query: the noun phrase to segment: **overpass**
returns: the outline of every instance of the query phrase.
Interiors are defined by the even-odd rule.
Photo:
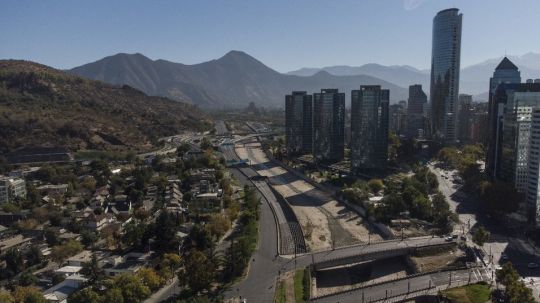
[[[311,254],[309,262],[313,266],[314,270],[320,270],[378,259],[384,259],[399,256],[407,255],[415,252],[416,250],[434,247],[441,247],[455,245],[456,241],[447,241],[443,238],[428,236],[430,237],[422,237],[388,240],[375,243],[350,246]],[[303,263],[307,262],[304,259]],[[307,256],[303,256],[305,259]]]

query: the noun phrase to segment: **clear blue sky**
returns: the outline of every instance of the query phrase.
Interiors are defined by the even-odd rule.
[[[53,0],[47,1],[5,0],[0,2],[0,59],[13,58],[30,60],[60,68],[70,68],[120,52],[134,53],[139,52],[153,59],[163,59],[190,64],[217,58],[232,49],[245,51],[276,70],[284,72],[303,67],[317,67],[342,64],[357,65],[374,62],[384,64],[407,64],[419,68],[428,68],[430,64],[432,18],[439,10],[451,7],[458,7],[464,15],[462,50],[462,67],[505,54],[519,55],[529,52],[540,52],[540,0],[255,0],[217,0],[147,1],[133,0],[83,1]]]

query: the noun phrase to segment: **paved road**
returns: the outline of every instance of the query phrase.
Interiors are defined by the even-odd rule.
[[[489,273],[483,268],[475,268],[470,270],[466,269],[449,272],[440,272],[384,283],[365,287],[339,294],[312,300],[312,302],[323,303],[333,303],[338,302],[342,303],[373,302],[397,296],[401,298],[407,294],[419,290],[431,289],[430,293],[436,293],[437,290],[456,287],[470,283],[474,283],[480,281],[486,281],[490,279]],[[421,295],[426,293],[418,293],[414,295],[410,294],[406,297],[410,299],[417,295]]]
[[[254,252],[252,261],[249,267],[247,277],[241,282],[237,284],[230,290],[225,293],[226,298],[242,296],[242,298],[246,298],[248,302],[273,302],[274,288],[279,269],[284,261],[281,257],[275,257],[278,255],[277,230],[273,215],[268,202],[263,195],[260,194],[262,203],[261,210],[259,236],[259,245],[256,251]],[[252,182],[244,176],[239,170],[232,168],[231,171],[243,186]]]
[[[216,134],[222,136],[230,133],[227,128],[225,122],[221,120],[217,121],[216,121],[215,127],[216,131]]]
[[[455,232],[460,234],[464,231],[467,235],[469,228],[484,226],[491,234],[491,239],[482,247],[487,254],[493,256],[493,261],[490,267],[493,271],[500,264],[505,262],[502,258],[503,253],[507,255],[508,259],[518,271],[524,280],[529,283],[525,283],[532,288],[536,298],[540,296],[540,269],[530,269],[526,266],[531,262],[540,263],[540,259],[537,254],[537,249],[526,240],[521,233],[510,230],[505,226],[485,216],[479,206],[477,201],[461,191],[459,185],[455,184],[453,175],[456,171],[451,171],[445,170],[429,165],[429,167],[436,175],[440,184],[439,188],[446,197],[451,207],[458,215],[462,224],[456,226]],[[530,283],[532,278],[533,284]]]

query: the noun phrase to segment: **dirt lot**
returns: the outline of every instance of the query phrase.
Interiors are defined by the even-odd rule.
[[[465,257],[465,253],[460,249],[456,247],[455,249],[449,250],[445,252],[440,252],[432,255],[424,256],[411,257],[417,268],[421,272],[425,272],[442,269],[461,260],[459,259]]]
[[[325,193],[317,189],[307,182],[294,176],[282,167],[270,165],[268,159],[258,143],[250,143],[243,145],[237,145],[235,148],[239,158],[250,159],[251,165],[255,165],[258,175],[274,178],[275,182],[271,185],[275,190],[288,200],[304,232],[306,242],[312,251],[325,250],[331,248],[333,243],[337,247],[367,242],[370,236],[372,241],[377,241],[382,239],[374,230],[370,231],[361,217]],[[306,195],[301,199],[297,199],[301,195]]]

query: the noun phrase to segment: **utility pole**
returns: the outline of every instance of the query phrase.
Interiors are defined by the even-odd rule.
[[[452,277],[452,272],[449,272],[449,285],[451,285]]]

